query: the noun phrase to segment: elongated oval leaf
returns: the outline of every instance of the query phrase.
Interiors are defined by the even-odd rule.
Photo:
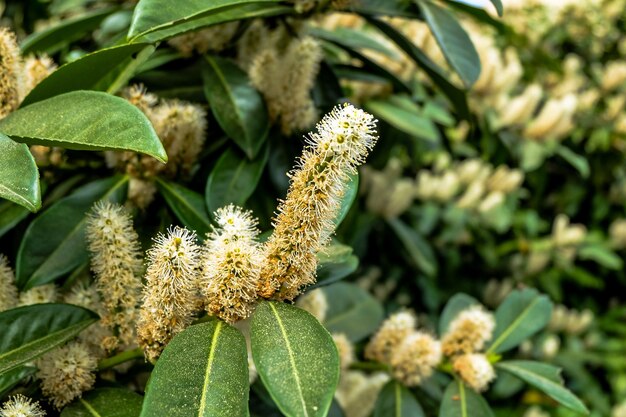
[[[498,16],[502,17],[503,15],[503,5],[501,0],[490,0],[496,9]]]
[[[212,228],[203,197],[199,194],[178,184],[158,179],[157,184],[158,189],[165,199],[168,205],[183,225],[196,232],[201,237]]]
[[[534,289],[526,289],[513,291],[503,302],[498,308],[495,313],[496,319],[496,327],[494,332],[493,341],[487,352],[490,353],[502,353],[515,347],[523,341],[546,326],[550,319],[552,310],[552,304],[546,295],[541,295]]]
[[[25,378],[35,374],[37,372],[37,368],[32,366],[22,366],[14,368],[0,375],[0,397],[4,397],[8,392]]]
[[[483,397],[471,389],[467,387],[459,380],[455,380],[450,383],[446,389],[440,406],[439,417],[494,417],[493,412]]]
[[[62,410],[61,417],[139,417],[141,411],[143,400],[142,396],[130,390],[121,388],[100,388],[89,392]]]
[[[416,231],[397,218],[387,219],[387,220],[392,229],[403,244],[410,257],[418,268],[424,272],[427,276],[435,276],[437,272],[438,267],[434,252],[426,240]]]
[[[323,324],[331,333],[343,333],[353,342],[358,342],[370,335],[379,327],[384,317],[384,310],[380,302],[367,292],[354,284],[341,282],[323,288],[324,294],[328,302],[328,310]]]
[[[268,159],[269,151],[269,147],[266,146],[264,152],[251,161],[244,157],[240,157],[233,149],[229,149],[221,156],[208,178],[206,185],[205,193],[206,203],[211,213],[215,212],[219,208],[231,203],[242,207],[254,191],[260,179]]]
[[[39,304],[21,307],[0,313],[0,369],[0,374],[16,368],[34,359],[71,339],[88,326],[97,321],[98,317],[95,313],[77,306],[62,304]]]
[[[0,131],[17,141],[48,146],[57,146],[70,149],[89,150],[127,150],[145,153],[163,162],[167,162],[167,155],[154,129],[144,114],[137,108],[125,100],[102,92],[86,91],[74,91],[40,101],[26,107],[19,109],[0,121]]]
[[[128,37],[134,41],[143,38],[148,38],[150,42],[163,39],[196,28],[207,25],[203,20],[227,12],[234,13],[230,20],[237,20],[245,18],[245,13],[250,11],[250,6],[257,8],[261,6],[274,6],[270,3],[278,3],[280,0],[213,0],[209,2],[202,0],[188,0],[176,3],[166,0],[140,0],[135,8]],[[159,38],[149,37],[151,32],[160,32]],[[208,23],[211,24],[221,23],[225,20]]]
[[[249,384],[247,347],[243,336],[238,330],[218,320],[192,326],[176,336],[167,346],[158,360],[149,382],[141,415],[143,417],[186,417],[190,416],[209,417],[244,417],[249,415],[248,408]]]
[[[328,412],[339,378],[339,361],[336,347],[328,331],[309,313],[294,306],[276,302],[261,302],[251,318],[251,345],[253,358],[261,379],[283,414],[289,417],[308,417],[325,416]]]
[[[0,204],[0,237],[1,237],[15,226],[26,217],[28,216],[29,211],[24,207],[20,205],[13,203],[9,201],[2,201]]]
[[[106,199],[115,202],[121,202],[126,194],[127,177],[114,177],[107,179],[99,180],[83,186],[70,195],[61,199],[31,222],[26,231],[19,247],[16,264],[16,280],[19,288],[25,289],[51,282],[60,276],[69,272],[88,260],[84,231],[86,219],[86,213],[97,200]]]
[[[420,8],[426,21],[450,66],[454,69],[463,81],[466,87],[471,87],[479,77],[481,69],[480,59],[472,42],[468,35],[456,19],[450,12],[427,0],[416,1]]]
[[[468,295],[461,293],[455,295],[446,303],[439,320],[439,327],[438,327],[440,336],[443,336],[447,331],[449,325],[456,317],[459,313],[474,305],[480,305],[480,303],[474,298]]]
[[[589,414],[586,406],[573,394],[568,389],[563,386],[563,381],[560,374],[562,369],[549,364],[531,361],[521,360],[515,360],[513,361],[500,362],[496,365],[498,368],[504,370],[525,381],[529,384],[540,390],[561,404],[579,413]]]
[[[94,90],[99,84],[105,91],[107,87],[100,83],[105,77],[125,60],[145,47],[145,44],[129,44],[99,50],[68,63],[60,67],[37,85],[21,103],[21,107],[64,93],[77,90]]]
[[[206,56],[206,64],[203,68],[204,88],[205,95],[218,122],[224,131],[246,154],[251,159],[255,158],[267,136],[269,125],[267,110],[260,93],[251,86],[246,74],[232,62],[222,58]]]
[[[416,417],[425,417],[424,411],[411,392],[398,382],[392,380],[385,385],[380,392],[374,408],[373,417],[403,417],[407,416]]]
[[[23,144],[15,142],[0,132],[0,197],[7,199],[27,208],[32,211],[38,210],[41,206],[41,194],[39,184],[39,173],[34,159],[27,146]]]
[[[360,182],[358,173],[356,174],[351,174],[349,181],[345,185],[345,190],[342,199],[340,208],[334,221],[336,227],[338,227],[345,218],[350,210],[358,194],[359,184]]]
[[[409,110],[395,105],[388,100],[371,100],[364,104],[367,109],[372,112],[375,116],[401,131],[408,134],[435,144],[439,144],[439,133],[433,121],[423,116],[418,112]]]

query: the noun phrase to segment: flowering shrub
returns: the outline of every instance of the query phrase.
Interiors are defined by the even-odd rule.
[[[619,298],[626,238],[624,147],[626,136],[625,0],[533,1],[389,0],[138,0],[30,0],[1,3],[0,51],[0,417],[82,416],[123,417],[247,416],[446,417],[624,415],[624,309]]]

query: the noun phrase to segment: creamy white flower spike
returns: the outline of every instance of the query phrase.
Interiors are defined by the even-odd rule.
[[[40,406],[38,402],[31,399],[23,395],[19,394],[9,398],[0,408],[0,417],[43,417],[47,414]]]

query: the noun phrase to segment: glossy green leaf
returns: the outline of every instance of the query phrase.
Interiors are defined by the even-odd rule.
[[[490,0],[491,2],[494,6],[495,7],[498,14],[498,16],[502,17],[503,13],[503,5],[501,0]]]
[[[146,44],[129,44],[99,50],[68,63],[60,67],[37,85],[21,103],[21,107],[61,94],[71,91],[100,89],[105,92],[108,87],[101,82],[125,60],[145,48]]]
[[[336,347],[328,331],[309,313],[294,306],[282,303],[264,301],[259,304],[251,319],[251,345],[253,358],[260,377],[271,396],[282,412],[288,417],[321,417],[327,415],[339,378],[339,360]]]
[[[0,375],[0,398],[5,396],[7,393],[24,379],[35,374],[37,372],[37,368],[32,366],[20,366],[22,367],[17,367]]]
[[[0,238],[9,231],[25,218],[29,215],[29,210],[22,206],[8,201],[0,201]]]
[[[446,389],[440,405],[439,417],[494,417],[493,412],[486,401],[482,396],[466,386],[459,380],[455,380],[450,383]]]
[[[424,411],[411,392],[397,381],[392,380],[385,385],[380,392],[377,399],[374,410],[373,417],[425,417]]]
[[[181,33],[205,26],[231,21],[255,17],[268,16],[278,13],[286,13],[290,9],[277,4],[280,0],[214,0],[209,2],[202,0],[188,0],[176,3],[166,0],[141,0],[135,8],[128,36],[132,41],[140,41],[153,42],[171,37]]]
[[[395,105],[388,100],[371,100],[365,103],[365,107],[378,118],[388,123],[400,131],[435,144],[439,144],[439,133],[433,121],[423,116],[417,108],[412,111]]]
[[[341,282],[322,288],[322,290],[328,302],[328,310],[323,325],[332,333],[343,333],[353,342],[359,342],[376,331],[384,319],[384,310],[380,302],[366,291],[354,284]]]
[[[41,206],[41,194],[39,184],[39,173],[34,159],[27,146],[23,144],[15,142],[0,132],[0,198],[4,198],[23,206],[32,211],[38,210]]]
[[[337,241],[333,241],[317,254],[318,265],[317,268],[317,282],[309,288],[325,286],[331,284],[344,278],[356,270],[359,264],[359,259],[353,255],[352,248]]]
[[[89,32],[98,27],[105,18],[118,9],[116,8],[105,8],[83,14],[75,18],[63,20],[59,23],[41,31],[37,31],[25,39],[21,44],[21,49],[24,56],[33,53],[46,53],[51,55],[59,51],[67,45],[75,40],[79,39]]]
[[[165,198],[166,202],[183,225],[190,229],[195,231],[201,237],[211,229],[211,224],[202,195],[196,192],[178,184],[160,179],[157,179],[157,186],[160,193]]]
[[[370,49],[374,51],[379,52],[389,57],[398,59],[397,53],[368,32],[361,30],[340,27],[331,31],[320,28],[310,28],[308,31],[311,35],[321,39],[343,44],[356,49]]]
[[[126,195],[127,177],[114,177],[107,179],[99,180],[88,184],[78,189],[70,195],[61,199],[32,221],[26,231],[19,247],[16,264],[16,279],[19,288],[25,289],[51,282],[87,261],[88,257],[84,233],[87,213],[95,202],[101,199],[107,199],[114,202],[122,202]]]
[[[528,338],[546,326],[550,319],[552,311],[552,304],[547,296],[539,294],[535,289],[528,288],[526,289],[513,291],[502,303],[495,312],[496,320],[496,326],[490,347],[488,348],[487,353],[502,353],[515,347]]]
[[[38,304],[5,311],[0,314],[0,355],[0,374],[9,371],[33,360],[48,351],[68,341],[88,326],[98,320],[98,316],[94,313],[81,307],[64,304]]]
[[[558,145],[555,149],[555,153],[560,156],[573,167],[578,171],[583,178],[588,178],[590,174],[590,169],[589,162],[585,156],[577,154],[569,148],[562,145]]]
[[[161,142],[150,122],[140,110],[124,99],[100,92],[88,91],[74,91],[40,101],[11,113],[0,121],[0,131],[6,134],[16,141],[47,146],[57,146],[70,149],[87,150],[126,150],[140,152],[152,156],[162,162],[167,162],[167,156]]]
[[[340,208],[334,222],[336,228],[340,225],[347,215],[351,208],[358,194],[359,188],[359,177],[358,173],[356,174],[351,174],[346,186],[342,199]]]
[[[207,180],[205,192],[206,204],[212,214],[218,209],[232,203],[242,207],[255,190],[267,163],[270,148],[266,146],[263,152],[252,161],[245,157],[240,156],[235,150],[231,149],[226,150],[222,155],[211,172]]]
[[[461,312],[472,306],[481,305],[481,303],[471,296],[461,293],[455,295],[446,303],[439,320],[439,324],[438,328],[440,336],[443,336],[447,331],[449,325]]]
[[[434,252],[426,240],[416,231],[397,218],[386,219],[392,229],[403,244],[408,253],[415,264],[422,272],[428,276],[436,276],[438,267]]]
[[[204,87],[205,95],[211,107],[212,111],[220,126],[226,133],[246,154],[251,159],[255,158],[267,136],[269,127],[269,121],[265,103],[259,92],[251,86],[246,73],[229,60],[223,58],[206,56],[206,64],[203,68]]]
[[[130,390],[121,388],[99,388],[88,392],[68,406],[63,409],[60,417],[139,417],[141,411],[143,400],[142,396]]]
[[[589,412],[584,404],[570,391],[563,386],[563,381],[560,374],[562,370],[555,366],[545,363],[523,360],[508,361],[501,362],[496,365],[499,369],[504,370],[523,380],[534,387],[540,390],[564,406],[569,408],[579,413],[589,414]]]
[[[424,17],[443,53],[447,61],[460,77],[467,88],[471,87],[480,76],[481,68],[480,60],[477,52],[470,38],[454,16],[447,10],[428,0],[416,1]]]
[[[242,334],[234,328],[221,321],[216,320],[192,326],[174,337],[165,349],[156,364],[148,384],[141,417],[186,417],[190,416],[209,417],[244,417],[249,415],[248,408],[249,387],[248,362],[246,343]]]

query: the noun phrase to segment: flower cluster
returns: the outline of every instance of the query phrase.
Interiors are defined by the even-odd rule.
[[[0,417],[43,417],[47,414],[40,406],[38,402],[31,399],[23,395],[19,394],[12,397],[7,401],[3,403],[2,407],[0,407]]]

